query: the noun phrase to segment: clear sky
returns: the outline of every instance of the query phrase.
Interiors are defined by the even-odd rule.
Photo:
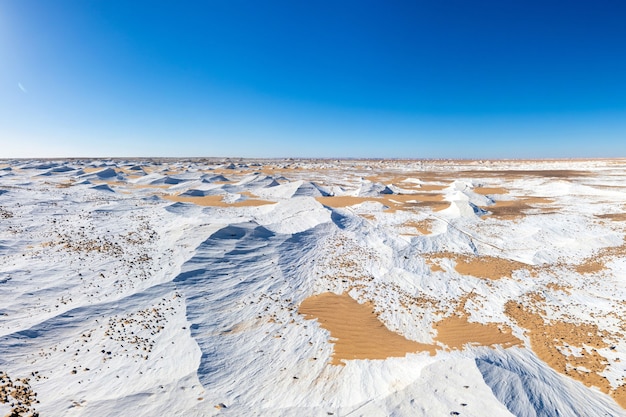
[[[0,157],[115,156],[174,156],[474,158],[626,157],[626,1],[605,1],[473,1],[463,0],[367,1],[242,1],[0,0]]]

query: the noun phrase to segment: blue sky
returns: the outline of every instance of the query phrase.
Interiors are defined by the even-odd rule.
[[[186,2],[162,1],[0,0],[0,157],[113,156],[171,156],[481,158],[626,157],[626,3],[617,0],[592,2],[520,1],[279,1],[260,2],[229,0]]]

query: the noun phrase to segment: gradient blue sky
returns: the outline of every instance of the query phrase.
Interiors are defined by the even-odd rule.
[[[174,156],[476,158],[626,157],[626,2],[622,1],[414,1],[249,1],[227,0],[188,2],[174,1],[0,0],[0,157],[115,156]]]

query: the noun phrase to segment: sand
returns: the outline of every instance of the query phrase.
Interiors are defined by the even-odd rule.
[[[476,187],[472,190],[476,193],[483,195],[504,194],[508,194],[508,190],[502,187]]]
[[[431,269],[434,273],[434,266],[437,265],[437,260],[444,259],[454,259],[456,263],[455,270],[459,273],[465,275],[470,275],[479,278],[494,280],[505,278],[511,278],[514,271],[522,269],[533,269],[528,265],[518,261],[490,256],[474,256],[459,254],[442,252],[440,253],[429,255]]]
[[[447,176],[441,177],[437,174],[425,172],[415,173],[415,176],[394,176],[378,175],[365,177],[366,179],[372,182],[387,184],[392,184],[401,188],[427,192],[434,191],[441,191],[447,187],[453,180]],[[420,178],[420,183],[408,181],[413,178]],[[433,183],[429,183],[429,181],[434,179],[437,181]],[[440,183],[442,180],[446,182],[445,184]],[[423,181],[426,176],[427,180]]]
[[[626,243],[621,244],[623,245],[603,248],[595,254],[576,266],[575,269],[579,274],[588,274],[601,272],[606,269],[606,263],[613,259],[626,256]]]
[[[550,205],[556,202],[552,199],[543,197],[525,196],[512,200],[498,200],[493,205],[481,207],[490,212],[490,216],[502,220],[516,220],[528,215],[527,210],[539,208],[541,212],[545,213],[553,209],[553,207],[545,207],[545,205]],[[544,208],[540,206],[544,204]]]
[[[527,334],[530,339],[531,348],[537,355],[542,360],[555,370],[581,382],[588,386],[594,386],[606,393],[612,394],[622,407],[626,407],[626,400],[624,384],[614,391],[606,378],[600,374],[607,368],[608,360],[597,351],[610,346],[606,339],[610,339],[610,334],[600,331],[596,324],[576,323],[577,324],[556,320],[548,320],[544,318],[546,312],[537,307],[531,308],[514,301],[508,301],[505,306],[506,314],[527,330]],[[583,350],[579,356],[570,353],[570,346]],[[535,299],[542,303],[543,297],[539,296]]]
[[[449,202],[444,201],[442,194],[418,193],[415,194],[394,194],[377,197],[334,196],[328,197],[319,197],[315,199],[323,205],[334,208],[340,208],[347,207],[367,202],[379,202],[389,208],[385,211],[392,212],[399,210],[407,210],[413,208],[419,208],[426,207],[430,208],[434,211],[439,211],[443,210],[449,206]]]
[[[485,324],[474,322],[469,322],[466,316],[462,316],[452,315],[434,324],[434,328],[437,332],[436,340],[453,349],[462,350],[466,344],[474,346],[491,346],[500,345],[505,348],[509,347],[522,345],[522,342],[512,334],[510,327],[503,325],[498,325],[493,323]]]
[[[275,202],[257,199],[248,199],[241,201],[237,201],[233,203],[228,203],[223,201],[223,195],[215,195],[200,197],[188,197],[177,195],[161,195],[162,198],[175,202],[181,202],[190,203],[202,206],[223,207],[247,207],[260,206],[270,204],[275,204]]]
[[[374,221],[376,220],[376,216],[372,214],[366,213],[359,213],[359,216],[363,217],[365,219],[370,221]]]
[[[546,178],[573,178],[589,176],[593,175],[590,171],[582,170],[556,169],[530,169],[526,170],[522,169],[506,169],[502,170],[495,170],[491,171],[479,170],[470,170],[458,172],[460,176],[475,177],[493,177],[504,178],[508,180],[533,177]]]
[[[343,208],[363,203],[369,201],[380,201],[379,199],[372,197],[365,197],[343,196],[334,196],[330,197],[318,197],[315,199],[322,204],[329,207],[336,208]]]
[[[83,167],[82,170],[87,174],[88,174],[96,172],[101,171],[107,168],[108,167]]]
[[[406,222],[401,225],[403,227],[407,227],[416,229],[421,235],[427,235],[431,233],[432,225],[433,220],[429,219],[425,219],[418,221],[412,221]]]
[[[607,219],[609,220],[622,222],[626,222],[626,213],[621,212],[623,213],[615,213],[599,214],[595,216],[599,218],[602,219]]]
[[[309,319],[316,319],[322,327],[330,332],[334,346],[334,351],[331,364],[340,366],[345,360],[362,359],[385,359],[391,357],[402,357],[408,353],[421,352],[428,352],[434,356],[436,346],[408,340],[402,336],[389,330],[378,319],[374,313],[372,305],[368,303],[360,304],[346,293],[339,295],[332,293],[324,293],[309,297],[302,302],[299,308],[299,312]]]
[[[445,272],[445,269],[444,269],[437,263],[430,259],[426,259],[425,261],[426,263],[429,267],[432,273],[433,272]]]
[[[448,184],[443,185],[441,184],[421,184],[421,185],[418,189],[421,191],[427,192],[432,191],[441,191],[448,187]],[[406,187],[406,183],[402,183],[406,188],[410,188],[411,187]]]
[[[280,167],[273,165],[269,164],[265,164],[261,169],[260,172],[261,172],[266,175],[274,175],[288,171],[291,169],[287,168]]]
[[[331,364],[340,365],[346,360],[361,359],[384,359],[390,357],[404,356],[408,353],[428,351],[432,356],[439,348],[435,345],[420,343],[408,340],[402,336],[387,329],[377,317],[370,303],[360,304],[346,293],[339,295],[332,293],[325,293],[309,297],[301,303],[298,311],[308,319],[316,319],[322,327],[329,331],[334,348]],[[521,341],[513,335],[510,327],[502,324],[469,322],[467,316],[455,314],[436,323],[433,327],[437,333],[435,340],[451,349],[462,350],[466,345],[475,346],[492,346],[499,345],[505,348],[522,345]]]
[[[390,207],[389,212],[394,212],[398,210],[405,210],[415,208],[421,208],[426,207],[431,209],[436,212],[443,210],[449,207],[450,203],[445,201],[442,194],[434,193],[417,193],[413,194],[403,194],[389,195],[384,197],[385,202],[384,204]]]
[[[107,184],[111,186],[118,187],[123,187],[135,189],[167,189],[171,187],[171,185],[165,184],[139,184],[126,182],[116,181],[94,180],[96,181],[91,181],[95,184]]]

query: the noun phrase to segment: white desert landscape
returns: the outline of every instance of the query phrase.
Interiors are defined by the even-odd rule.
[[[626,160],[427,160],[199,159],[57,159],[0,160],[0,416],[508,416],[626,416]]]

